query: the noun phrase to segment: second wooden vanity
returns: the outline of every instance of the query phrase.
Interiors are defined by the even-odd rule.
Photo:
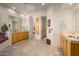
[[[20,41],[25,39],[29,39],[29,32],[16,32],[12,33],[12,42],[13,44]]]
[[[60,42],[62,51],[65,57],[66,56],[79,56],[79,39],[77,39],[71,38],[66,35],[62,34],[64,35],[61,35],[61,37]]]

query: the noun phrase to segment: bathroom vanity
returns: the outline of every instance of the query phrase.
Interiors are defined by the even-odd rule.
[[[16,32],[12,33],[12,42],[13,44],[20,41],[25,39],[29,39],[29,32]]]
[[[60,42],[62,51],[64,56],[79,56],[79,34],[71,34],[65,33],[61,35],[61,37]]]

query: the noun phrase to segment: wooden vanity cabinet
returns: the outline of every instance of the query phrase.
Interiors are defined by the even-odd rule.
[[[14,32],[16,33],[12,33],[12,42],[13,44],[20,41],[25,39],[29,39],[29,32]]]
[[[67,51],[67,40],[63,40],[63,53],[66,57],[67,53],[66,54]]]
[[[72,53],[71,52],[72,56],[79,56],[79,43],[74,43],[72,42],[71,48],[73,49],[71,51]]]
[[[71,56],[72,52],[71,54],[71,43],[68,39],[67,41],[66,44],[67,42],[66,51],[66,56]]]
[[[60,41],[61,45],[61,48],[64,56],[71,56],[72,52],[71,54],[71,42],[69,40],[68,41],[66,37],[62,36],[61,37]]]
[[[65,37],[61,36],[60,43],[61,48],[64,56],[65,56],[67,55],[66,51],[67,53],[67,40],[65,40]]]
[[[64,56],[79,56],[79,42],[74,42],[65,37],[66,36],[61,36],[60,43],[62,51]]]
[[[64,51],[63,49],[64,45],[63,47],[64,43],[63,45],[63,39],[64,39],[62,35],[60,41],[60,46],[62,50],[62,53]]]

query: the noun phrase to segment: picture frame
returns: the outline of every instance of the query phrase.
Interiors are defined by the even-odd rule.
[[[48,19],[48,27],[51,27],[51,19]]]

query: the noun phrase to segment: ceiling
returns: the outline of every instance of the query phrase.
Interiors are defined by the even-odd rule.
[[[0,5],[7,7],[8,8],[9,8],[13,9],[17,12],[21,14],[29,14],[33,12],[36,12],[42,10],[46,10],[47,7],[51,5],[55,6],[56,9],[56,6],[63,6],[63,8],[67,8],[65,9],[72,8],[76,8],[74,9],[79,8],[79,4],[74,4],[70,5],[67,3],[62,3],[64,4],[60,3],[45,3],[43,6],[42,3],[3,3],[1,4]]]
[[[13,9],[19,13],[23,14],[27,14],[38,11],[43,10],[44,10],[52,3],[45,3],[43,6],[42,3],[3,3],[5,4],[1,4],[4,6],[12,9],[13,8],[15,8]]]

